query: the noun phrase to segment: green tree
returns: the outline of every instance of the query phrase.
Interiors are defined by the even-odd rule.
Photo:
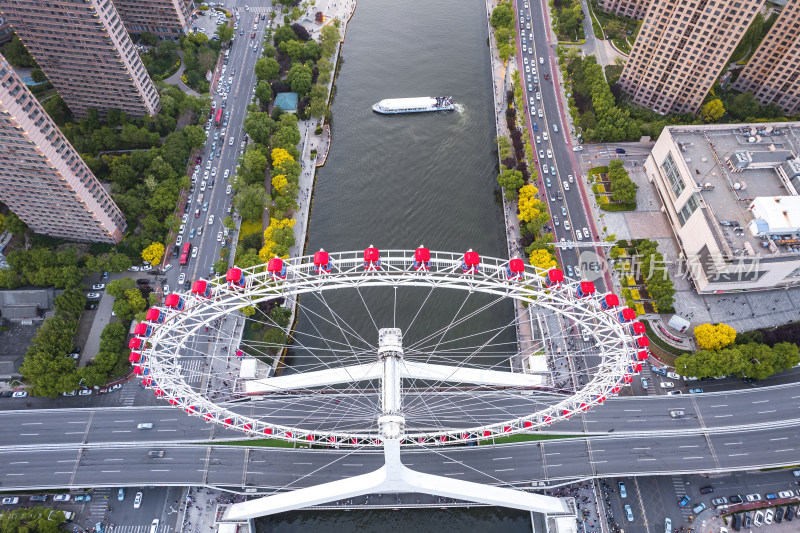
[[[490,20],[491,26],[496,29],[501,28],[508,28],[513,27],[514,21],[514,16],[513,7],[510,2],[499,2],[497,6],[493,9]]]
[[[240,189],[234,198],[234,205],[239,214],[242,216],[243,220],[261,220],[263,215],[264,207],[264,202],[266,195],[263,185],[257,184],[248,185]]]
[[[220,41],[220,42],[225,43],[231,41],[234,35],[234,29],[225,22],[217,27],[216,34]]]
[[[273,92],[270,84],[266,81],[259,81],[256,87],[255,95],[260,101],[263,107],[264,106],[269,103],[273,96]]]
[[[220,259],[214,263],[214,268],[216,272],[223,273],[227,271],[228,269],[228,265],[229,265],[228,261],[224,259]]]
[[[701,107],[700,112],[700,118],[706,123],[718,121],[725,113],[725,109],[721,100],[719,99],[713,99]]]
[[[501,171],[497,178],[498,182],[505,192],[505,196],[507,200],[511,201],[515,199],[518,191],[524,184],[524,179],[521,172],[518,170],[507,169],[506,167],[501,165],[500,169]]]
[[[293,40],[297,40],[297,36],[292,29],[290,25],[284,25],[278,28],[277,28],[273,35],[273,42],[276,48],[279,48],[280,44],[286,41]]]
[[[77,289],[69,289],[54,298],[54,308],[57,314],[70,317],[76,319],[80,316],[86,304],[86,298],[81,290]]]
[[[276,59],[270,58],[262,57],[257,60],[254,68],[257,80],[262,81],[276,79],[280,70],[280,66]]]
[[[133,289],[137,286],[134,278],[124,277],[109,282],[106,287],[106,293],[117,299],[123,298],[127,290]]]
[[[14,35],[10,43],[8,43],[3,51],[4,56],[14,67],[37,67],[36,62],[20,40],[18,36]]]
[[[750,91],[745,93],[739,94],[730,99],[727,106],[727,112],[735,118],[742,120],[750,120],[758,114],[759,108],[759,103]]]
[[[23,234],[27,230],[27,226],[14,212],[9,212],[6,216],[4,220],[4,228],[12,234],[16,236]]]
[[[262,341],[266,346],[266,351],[271,354],[274,355],[284,348],[287,339],[284,331],[278,328],[270,328],[263,335]]]
[[[32,80],[36,83],[43,83],[48,81],[47,77],[41,69],[37,68],[33,68],[31,71],[31,76]]]
[[[495,140],[498,146],[499,159],[504,160],[510,158],[512,155],[512,150],[511,143],[508,137],[504,136],[498,136]]]
[[[230,215],[229,215],[224,218],[222,222],[224,226],[228,229],[232,231],[235,230],[236,225],[235,224],[235,223]]]
[[[255,142],[263,145],[267,145],[272,134],[276,126],[273,120],[268,113],[256,112],[247,114],[244,120],[244,130],[250,137]]]
[[[196,150],[202,149],[205,145],[207,137],[202,126],[198,125],[191,125],[184,127],[183,132],[189,147]]]

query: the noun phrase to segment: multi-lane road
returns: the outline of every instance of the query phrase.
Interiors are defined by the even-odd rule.
[[[552,433],[586,435],[575,439],[498,446],[450,447],[420,450],[409,449],[404,452],[405,463],[427,472],[482,482],[518,484],[536,480],[564,481],[577,478],[676,473],[723,472],[770,466],[786,466],[796,463],[800,433],[800,385],[794,384],[766,388],[698,395],[620,398],[552,428]],[[8,411],[0,413],[4,429],[0,437],[0,469],[4,488],[50,488],[62,486],[111,486],[148,484],[282,487],[303,486],[363,473],[381,465],[381,452],[206,446],[207,442],[242,438],[242,434],[213,425],[169,407],[107,409]],[[150,458],[147,452],[164,450],[163,458]],[[153,422],[153,429],[136,429],[140,422]],[[671,415],[676,409],[684,412],[679,419]]]
[[[535,155],[537,169],[542,180],[538,185],[542,194],[546,195],[552,217],[550,224],[556,241],[577,241],[577,232],[581,232],[580,240],[587,241],[598,241],[596,229],[581,192],[583,178],[573,165],[574,155],[556,87],[558,82],[555,46],[549,39],[550,31],[547,22],[550,16],[547,3],[540,0],[519,0],[516,5],[519,28],[517,64],[523,84],[529,128]],[[580,270],[589,268],[585,257],[581,260],[581,252],[596,252],[595,247],[560,248],[561,263],[565,269],[572,268],[575,279],[580,277]],[[605,282],[599,276],[594,280],[600,291],[604,290]],[[545,164],[549,168],[545,176],[543,169]],[[549,149],[553,157],[546,157]],[[545,185],[548,178],[552,186]]]

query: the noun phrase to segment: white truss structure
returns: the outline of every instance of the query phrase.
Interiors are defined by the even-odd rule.
[[[535,431],[603,403],[608,397],[618,393],[636,371],[637,348],[627,325],[618,320],[619,309],[603,309],[600,294],[578,297],[579,280],[566,279],[561,283],[547,288],[542,270],[529,266],[516,279],[509,279],[508,260],[481,256],[478,272],[465,273],[462,268],[463,254],[431,251],[430,269],[415,270],[413,250],[381,250],[379,269],[365,269],[363,251],[331,253],[332,271],[318,273],[311,256],[287,260],[285,278],[278,278],[263,265],[242,269],[245,283],[240,287],[226,282],[224,277],[208,280],[210,295],[181,294],[183,308],[159,308],[165,317],[162,323],[151,322],[149,336],[142,336],[141,365],[149,378],[145,383],[173,405],[192,415],[239,430],[248,435],[337,447],[382,446],[389,438],[403,445],[453,444]],[[252,305],[281,298],[294,301],[299,295],[363,287],[429,287],[482,293],[516,300],[545,309],[589,329],[597,344],[600,360],[590,381],[584,388],[541,409],[522,415],[507,415],[492,423],[459,427],[400,428],[389,436],[381,424],[366,420],[361,430],[297,427],[250,416],[228,404],[220,405],[188,384],[181,370],[181,361],[193,336],[201,334],[205,326]],[[403,378],[409,377],[474,384],[485,389],[495,389],[517,394],[548,389],[540,376],[434,364],[423,364],[403,359],[392,366],[392,385],[402,389]],[[363,364],[287,376],[272,377],[245,382],[241,390],[243,395],[283,393],[312,394],[321,386],[383,378],[387,371],[380,354],[375,353],[375,364]]]

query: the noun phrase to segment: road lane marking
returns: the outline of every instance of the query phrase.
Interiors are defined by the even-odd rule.
[[[498,458],[493,458],[493,460],[509,460],[513,458],[511,457],[502,457]]]
[[[82,424],[84,425],[88,422],[84,421],[70,421],[69,424]]]
[[[56,462],[62,463],[73,462],[77,461],[75,459],[71,459],[69,460],[59,460]]]
[[[76,434],[83,434],[86,432],[82,431],[78,431],[80,432],[65,432],[65,435]]]
[[[23,476],[26,474],[20,473],[8,473],[7,476]]]
[[[702,459],[705,457],[701,456],[691,456],[689,457],[683,457],[684,460],[697,459]]]
[[[632,448],[632,450],[647,450],[652,449],[649,447],[640,447],[636,448]]]
[[[177,418],[172,418],[170,419],[162,419],[158,421],[163,422],[177,421]]]
[[[654,458],[639,458],[636,460],[641,461],[656,461],[656,459]]]
[[[101,473],[120,473],[120,470],[111,470],[113,471],[102,470]]]
[[[364,465],[362,464],[353,464],[343,463],[343,466],[361,467]]]
[[[32,422],[28,423],[22,423],[21,425],[25,426],[26,425],[41,425],[44,423],[40,422]]]
[[[597,464],[602,463],[606,463],[609,461],[603,460],[601,461],[591,461],[589,462]]]
[[[729,405],[725,404],[720,404],[716,405],[712,405],[710,406],[711,408],[722,407],[726,407]]]
[[[794,449],[782,449],[780,450],[776,450],[776,453],[789,452],[794,451]]]
[[[27,461],[18,461],[14,462],[10,462],[9,464],[11,465],[18,464],[29,464],[29,462]]]
[[[639,409],[625,409],[624,412],[640,412],[643,410]]]
[[[731,417],[734,415],[732,414],[727,414],[725,415],[715,415],[715,418],[722,418]]]
[[[758,401],[754,401],[750,402],[753,404],[766,403],[770,401],[768,400],[759,400]]]
[[[740,453],[738,454],[729,454],[729,457],[740,456],[746,456],[750,454],[746,453]]]
[[[771,438],[768,440],[773,441],[788,440],[788,437],[783,437],[779,438]]]
[[[460,473],[461,472],[457,473],[446,473],[443,475],[449,476],[453,476],[464,475],[464,473]]]
[[[149,471],[154,472],[168,472],[171,470],[167,469],[152,469]]]
[[[682,445],[678,447],[681,448],[697,448],[700,446],[698,445]]]
[[[135,421],[133,420],[116,420],[113,422],[118,423],[132,423]]]
[[[127,433],[132,432],[132,430],[112,430],[112,433]]]
[[[493,470],[496,472],[500,472],[513,471],[516,469],[512,468],[509,468],[505,469],[497,469]]]
[[[777,412],[776,411],[774,408],[773,410],[763,411],[758,412],[757,414],[765,414]]]
[[[296,462],[292,464],[299,465],[310,465],[313,463],[308,463],[302,462],[304,463],[299,463]]]
[[[158,432],[175,432],[178,430],[176,429],[159,429]]]
[[[71,475],[72,473],[72,471],[67,471],[69,472],[54,472],[54,474],[67,474]]]
[[[122,458],[106,458],[108,459],[104,459],[104,461],[124,461],[124,459]]]
[[[724,445],[740,445],[743,443],[741,442],[733,442],[729,443],[724,443]]]
[[[553,452],[551,453],[546,453],[544,454],[548,456],[551,455],[560,455],[560,452]]]
[[[19,435],[22,436],[37,436],[40,434],[38,433],[23,433]]]

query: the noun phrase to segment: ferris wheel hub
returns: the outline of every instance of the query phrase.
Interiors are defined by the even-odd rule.
[[[378,418],[378,422],[379,432],[382,438],[386,440],[394,440],[402,438],[405,434],[405,418],[400,415],[385,415]]]

